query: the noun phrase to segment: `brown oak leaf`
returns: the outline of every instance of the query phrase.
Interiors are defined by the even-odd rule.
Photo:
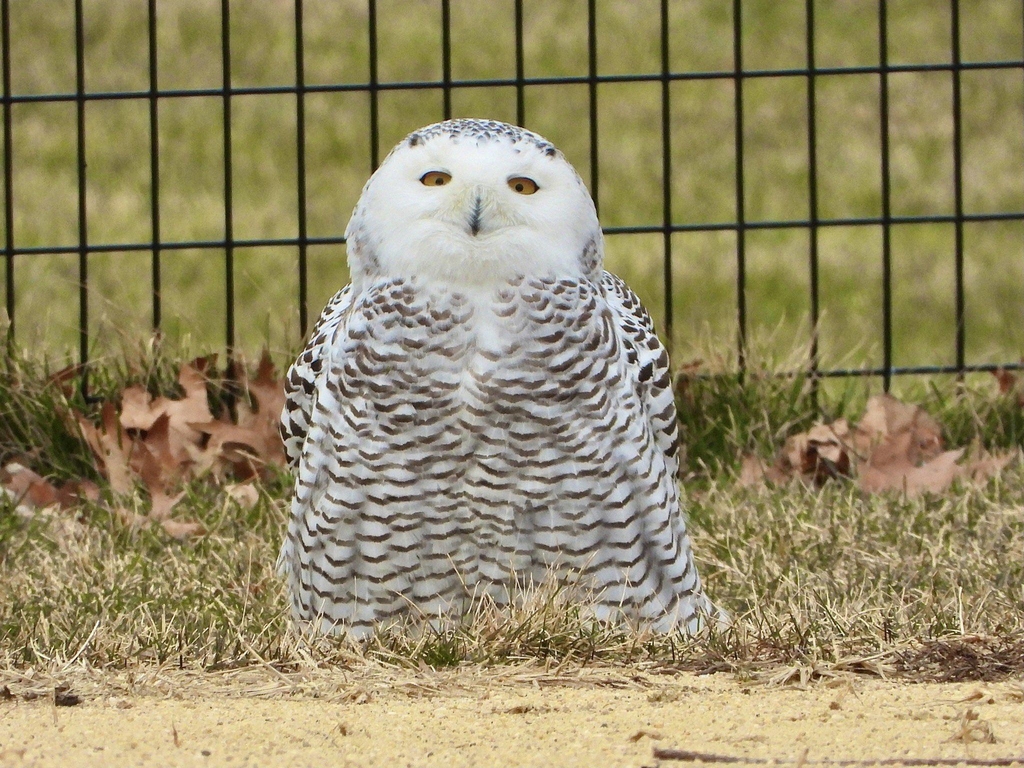
[[[205,528],[201,523],[194,521],[186,521],[171,519],[164,519],[160,521],[161,526],[166,533],[173,538],[180,540],[203,535],[207,532]]]
[[[101,424],[98,428],[77,411],[73,412],[81,434],[99,461],[98,469],[107,479],[112,490],[118,494],[128,494],[133,490],[134,484],[129,463],[132,445],[128,437],[121,428],[114,404],[106,401],[101,408]]]

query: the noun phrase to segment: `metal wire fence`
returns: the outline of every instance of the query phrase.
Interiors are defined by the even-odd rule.
[[[304,335],[318,306],[311,306],[310,248],[341,246],[342,232],[311,232],[308,145],[315,130],[306,108],[314,97],[349,93],[365,100],[365,122],[353,129],[365,132],[365,173],[381,161],[383,135],[395,135],[394,119],[381,116],[381,100],[392,92],[437,94],[436,120],[464,112],[453,100],[461,91],[497,91],[513,93],[512,120],[531,128],[537,120],[529,96],[541,89],[562,89],[578,111],[572,128],[585,139],[584,174],[603,215],[607,210],[602,144],[611,132],[598,111],[609,87],[656,89],[655,126],[641,140],[660,171],[659,210],[649,221],[606,226],[609,241],[641,237],[660,239],[658,315],[664,333],[679,335],[679,263],[687,258],[680,235],[727,233],[732,291],[731,317],[736,359],[742,370],[751,333],[750,239],[761,232],[797,233],[799,246],[801,306],[807,313],[808,368],[818,376],[879,375],[887,389],[894,374],[955,373],[1020,367],[1009,359],[970,359],[969,346],[968,278],[972,269],[964,234],[969,228],[1012,227],[1008,238],[1017,247],[1001,254],[1008,267],[976,266],[991,281],[1009,283],[1010,303],[999,308],[1007,326],[1020,324],[1018,275],[1024,243],[1016,224],[1024,221],[1024,151],[1024,90],[1013,86],[995,100],[1012,117],[994,126],[969,114],[963,99],[963,80],[978,74],[1004,74],[1024,83],[1024,9],[1012,2],[1018,55],[966,59],[963,43],[980,32],[963,27],[965,12],[975,19],[997,3],[935,2],[926,14],[941,21],[927,46],[927,60],[906,61],[889,36],[894,4],[881,0],[855,22],[875,41],[876,61],[820,64],[821,13],[836,17],[833,3],[787,0],[803,22],[786,44],[801,50],[799,66],[764,67],[748,63],[749,24],[764,17],[763,3],[708,4],[708,13],[729,13],[722,29],[730,30],[731,66],[684,70],[673,55],[674,21],[687,4],[674,0],[652,2],[644,13],[657,18],[656,31],[639,40],[621,28],[603,30],[612,45],[647,46],[661,66],[649,72],[603,72],[602,25],[615,4],[596,0],[571,3],[585,37],[585,59],[576,73],[532,74],[529,20],[538,7],[528,0],[487,7],[486,14],[508,15],[494,33],[511,36],[512,58],[506,74],[456,78],[453,67],[458,41],[453,41],[452,0],[425,5],[440,18],[440,78],[386,78],[379,73],[383,34],[403,13],[394,5],[368,0],[351,22],[365,40],[366,78],[313,83],[307,79],[309,14],[320,6],[308,0],[295,0],[288,8],[289,26],[264,33],[290,42],[295,67],[284,84],[237,84],[234,18],[247,13],[245,6],[224,0],[213,6],[219,27],[220,84],[212,87],[169,87],[163,84],[158,28],[165,5],[149,0],[145,16],[146,84],[141,88],[93,90],[87,82],[88,23],[115,10],[82,0],[66,4],[74,25],[63,47],[42,55],[73,58],[74,90],[29,92],[17,89],[18,68],[33,66],[15,47],[27,14],[11,15],[18,0],[0,0],[3,97],[3,246],[5,305],[12,340],[35,322],[21,306],[20,293],[40,286],[27,286],[21,270],[32,259],[76,258],[78,357],[87,363],[95,342],[90,273],[97,255],[148,254],[148,315],[153,329],[165,326],[166,267],[177,251],[209,253],[222,264],[223,346],[236,349],[239,323],[237,272],[239,253],[262,248],[295,249],[296,336]],[[203,99],[220,101],[218,174],[222,185],[222,237],[179,239],[166,234],[162,182],[167,167],[160,126],[170,103]],[[294,195],[286,215],[292,235],[241,237],[237,231],[235,111],[243,99],[282,99],[290,100],[294,154]],[[867,229],[878,234],[879,301],[857,310],[877,318],[879,360],[863,367],[823,365],[817,332],[824,312],[821,275],[824,232]],[[950,339],[931,362],[901,366],[894,357],[894,234],[925,225],[952,228]],[[117,101],[146,106],[146,121],[139,127],[149,152],[133,161],[145,166],[143,197],[148,197],[148,235],[119,243],[99,241],[92,230],[107,212],[95,209],[87,147],[97,108]],[[893,78],[910,75],[942,77],[949,97],[924,119],[943,122],[952,204],[898,211],[894,204]],[[73,173],[75,230],[70,242],[47,241],[44,235],[23,236],[19,230],[20,181],[38,160],[16,130],[20,110],[42,105],[69,105],[74,111]],[[833,215],[821,185],[845,169],[821,163],[823,112],[824,85],[843,79],[871,82],[876,152],[869,184],[878,201],[875,212]],[[753,107],[748,91],[769,80],[795,84],[802,93],[803,119],[786,131],[803,148],[801,201],[806,215],[775,218],[752,214],[749,157],[766,149],[754,146],[753,130],[767,118]],[[731,199],[733,215],[715,220],[688,220],[674,179],[685,173],[690,159],[679,151],[679,88],[700,82],[726,87],[732,126],[716,140],[731,156],[731,174],[717,176],[714,183]],[[971,166],[963,148],[994,140],[1012,148],[997,164],[1012,190],[998,203],[967,204]],[[418,126],[419,121],[401,126],[398,135]],[[36,14],[55,13],[36,4]]]

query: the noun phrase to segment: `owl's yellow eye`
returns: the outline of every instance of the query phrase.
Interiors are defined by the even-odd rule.
[[[508,180],[508,184],[511,189],[516,192],[523,195],[531,195],[538,191],[539,188],[536,182],[526,177],[513,177]]]
[[[420,179],[421,183],[427,186],[443,186],[449,183],[452,178],[450,174],[442,171],[431,171],[424,174]]]

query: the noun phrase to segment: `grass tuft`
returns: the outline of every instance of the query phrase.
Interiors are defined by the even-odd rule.
[[[99,479],[87,448],[68,419],[69,408],[87,409],[87,404],[79,392],[65,387],[59,376],[46,364],[11,355],[0,356],[0,467],[15,458],[34,465],[43,473],[63,479],[74,478]]]
[[[1024,467],[1011,467],[983,486],[961,483],[942,496],[863,495],[850,483],[832,482],[817,490],[796,483],[783,487],[740,488],[729,468],[741,450],[773,451],[789,431],[803,428],[818,415],[807,381],[750,375],[745,384],[726,377],[692,379],[681,397],[691,476],[682,483],[696,554],[708,593],[733,621],[696,639],[595,622],[572,591],[544,585],[515,594],[509,609],[478,599],[462,620],[426,628],[399,626],[384,629],[366,643],[301,635],[290,625],[283,583],[273,570],[286,522],[290,480],[284,473],[264,479],[253,507],[240,506],[225,489],[207,480],[192,481],[175,510],[205,526],[207,535],[179,543],[156,526],[132,527],[101,503],[85,503],[73,509],[32,510],[0,497],[0,668],[60,670],[73,663],[99,669],[125,669],[148,664],[212,671],[257,665],[282,670],[374,664],[412,669],[541,664],[549,668],[609,665],[721,670],[799,680],[841,669],[935,678],[1024,672],[1024,560]],[[5,409],[19,420],[3,420],[0,446],[5,456],[26,454],[53,473],[92,473],[85,447],[72,442],[59,412],[79,396],[54,385],[45,366],[8,362],[0,390]],[[956,389],[933,388],[930,404],[953,438],[993,445],[1019,444],[1019,420],[1006,396],[983,380]],[[172,385],[162,361],[95,373],[96,384],[141,380]],[[823,390],[817,395],[831,417],[856,411],[859,395]],[[139,497],[121,500],[141,514],[147,503]]]

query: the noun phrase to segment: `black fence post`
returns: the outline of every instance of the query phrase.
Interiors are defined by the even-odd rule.
[[[664,303],[664,331],[671,349],[674,334],[673,281],[672,226],[673,222],[672,203],[672,147],[671,90],[669,44],[669,0],[661,0],[660,17],[661,93],[662,185],[662,210],[663,268],[662,272]]]
[[[377,0],[368,0],[369,80],[367,87],[369,98],[370,162],[371,172],[375,171],[380,161],[379,134],[379,94],[378,61]]]
[[[8,349],[13,345],[15,329],[15,271],[14,267],[15,255],[14,216],[12,110],[11,72],[10,13],[9,0],[0,0],[0,56],[2,61],[3,102],[4,166],[3,172],[4,180],[5,262],[5,304],[9,325],[7,333]]]
[[[746,274],[746,228],[744,174],[744,135],[743,82],[744,78],[742,48],[742,29],[741,0],[733,0],[733,26],[734,134],[735,160],[736,256],[737,272],[736,281],[737,303],[737,359],[740,376],[744,375],[746,367],[747,339]]]
[[[308,266],[307,262],[308,240],[307,223],[306,146],[305,95],[305,58],[304,39],[303,0],[295,0],[294,12],[295,28],[296,104],[296,150],[297,172],[297,223],[298,245],[298,290],[300,335],[305,339],[308,329]]]
[[[515,53],[515,78],[516,100],[516,121],[518,126],[525,127],[526,122],[525,99],[524,29],[523,18],[523,0],[514,0]]]
[[[451,53],[451,21],[450,0],[441,0],[442,18],[442,102],[443,119],[447,120],[452,118],[452,92]]]
[[[806,0],[805,9],[807,77],[807,134],[808,156],[809,259],[811,345],[809,359],[809,368],[813,385],[812,397],[817,398],[817,376],[819,365],[819,226],[818,191],[817,180],[818,167],[817,158],[817,90],[815,44],[814,0]]]
[[[84,52],[85,46],[83,0],[75,0],[75,70],[76,90],[75,95],[77,135],[76,140],[78,196],[78,242],[79,278],[79,361],[82,368],[82,392],[87,396],[87,366],[89,357],[88,235],[86,138]]]
[[[952,99],[953,145],[953,163],[955,255],[955,318],[956,326],[955,349],[955,362],[958,378],[963,379],[965,364],[966,330],[964,261],[963,160],[961,85],[960,12],[959,0],[951,0]]]
[[[160,331],[162,319],[161,280],[160,186],[158,84],[157,23],[157,0],[149,0],[148,5],[149,67],[149,106],[150,142],[151,217],[152,254],[151,259],[152,325],[154,331]]]
[[[225,301],[226,305],[226,348],[229,362],[233,360],[235,349],[234,286],[233,180],[232,161],[232,103],[230,25],[230,0],[221,0],[222,88],[224,206]]]
[[[886,393],[890,390],[893,369],[892,346],[892,303],[891,230],[892,222],[891,205],[890,157],[888,36],[887,5],[886,0],[879,0],[879,58],[880,104],[881,179],[882,189],[882,283],[883,301],[882,312],[883,334],[883,363],[882,368],[883,388]]]
[[[598,87],[597,33],[596,0],[588,0],[588,6],[587,23],[588,27],[588,73],[587,77],[589,100],[590,160],[590,190],[596,210],[600,212],[599,193],[599,158],[598,135]]]

